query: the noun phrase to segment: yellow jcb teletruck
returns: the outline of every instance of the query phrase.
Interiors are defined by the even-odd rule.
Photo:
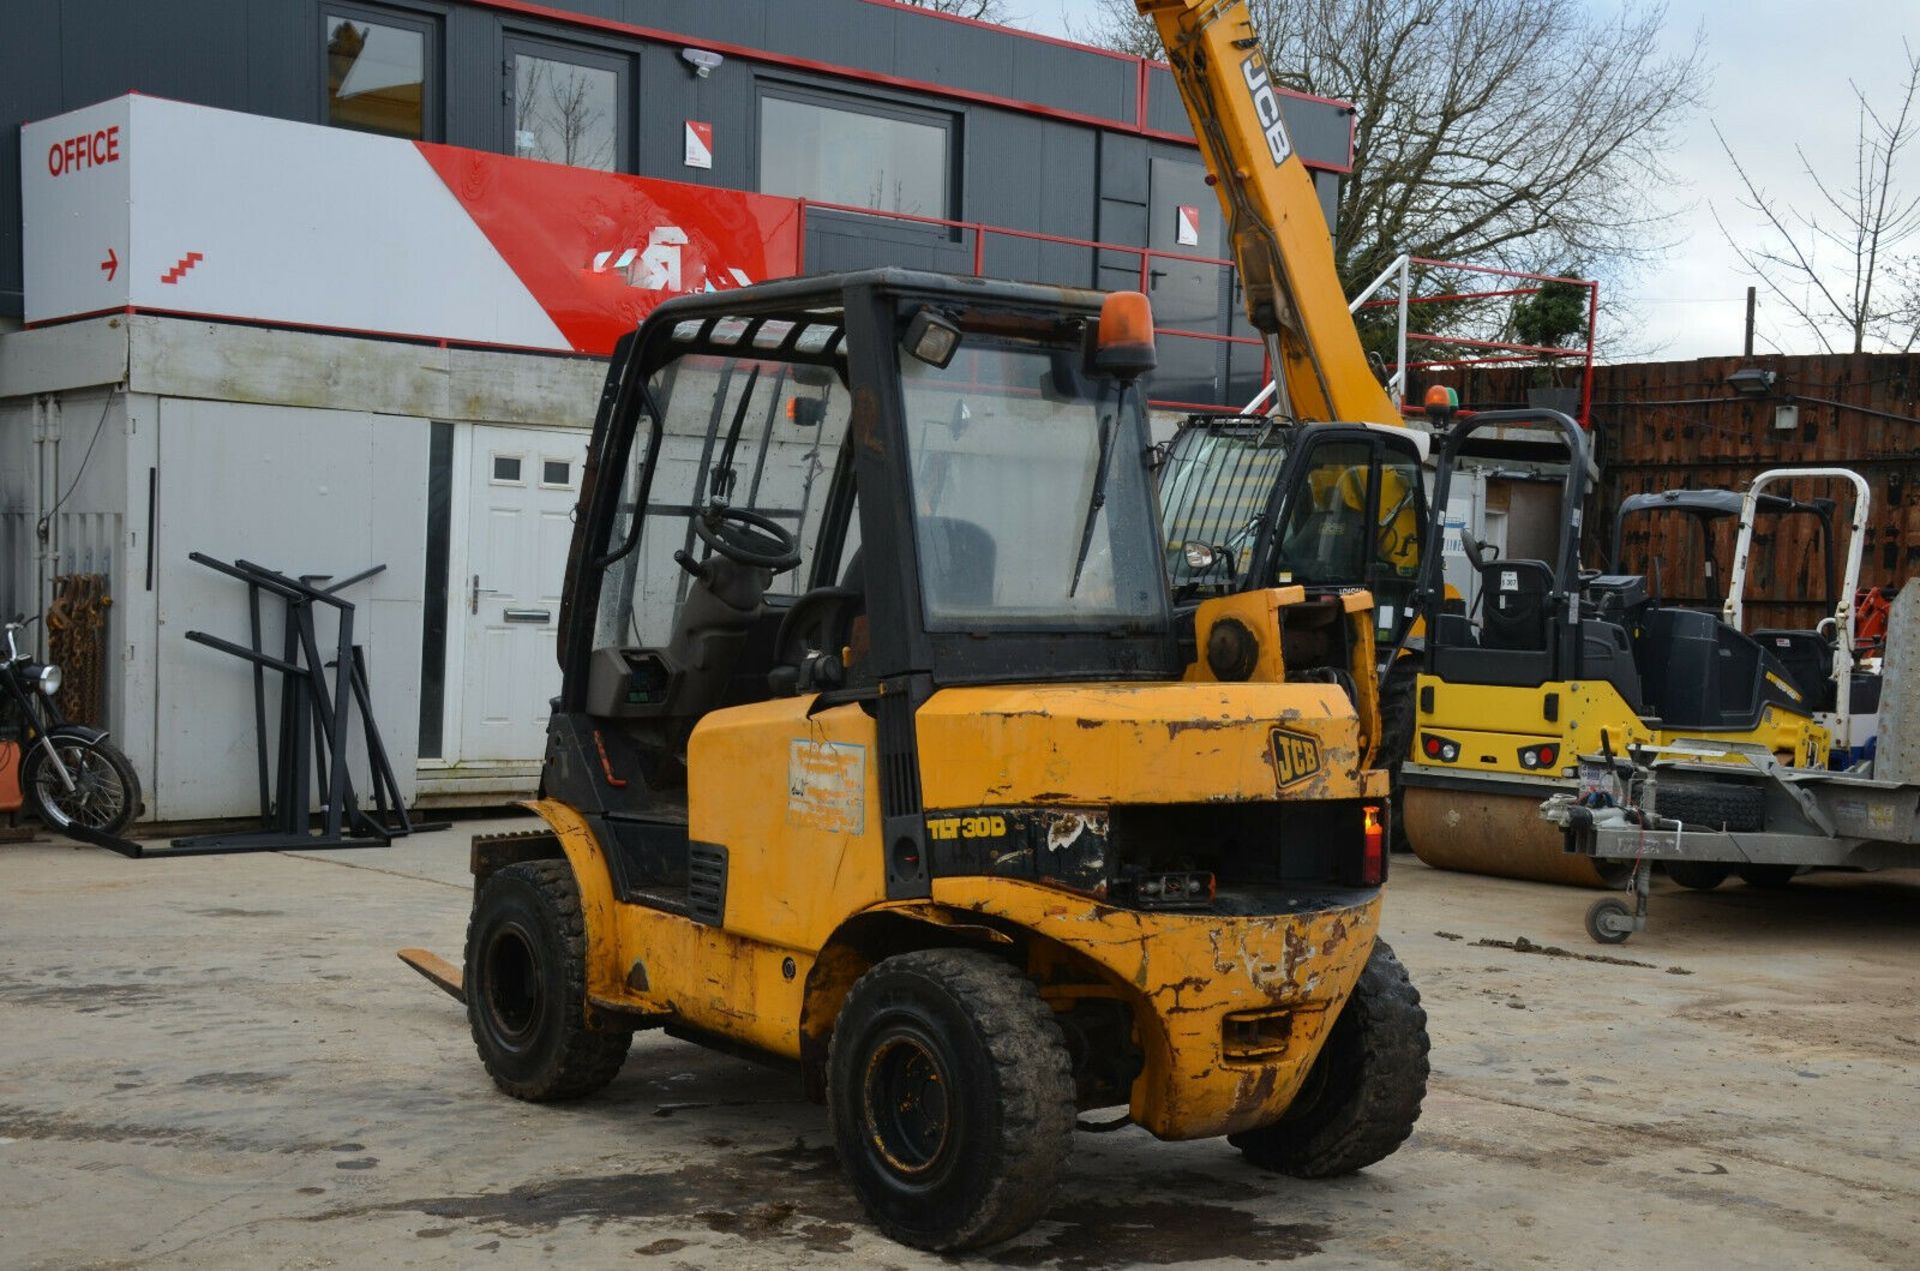
[[[954,1251],[1009,1238],[1046,1212],[1081,1113],[1111,1107],[1162,1139],[1226,1136],[1257,1166],[1301,1177],[1341,1174],[1378,1161],[1407,1137],[1425,1092],[1427,1040],[1418,995],[1379,934],[1387,780],[1373,765],[1372,626],[1365,593],[1310,601],[1295,587],[1210,600],[1199,615],[1200,658],[1180,660],[1162,562],[1140,376],[1154,361],[1146,298],[889,271],[783,281],[667,302],[617,349],[595,425],[563,594],[558,653],[565,680],[552,714],[535,834],[477,838],[463,991],[479,1056],[502,1091],[532,1101],[586,1096],[614,1079],[639,1028],[798,1063],[809,1093],[827,1102],[845,1176],[879,1227],[905,1244]]]

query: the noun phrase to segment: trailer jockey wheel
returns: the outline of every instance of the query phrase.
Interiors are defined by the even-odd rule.
[[[1613,898],[1604,898],[1595,902],[1586,912],[1585,923],[1588,934],[1596,942],[1604,944],[1621,944],[1627,941],[1633,930],[1633,912],[1623,901]]]

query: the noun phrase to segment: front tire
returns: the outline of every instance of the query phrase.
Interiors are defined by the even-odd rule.
[[[1386,1158],[1407,1139],[1420,1114],[1429,1072],[1426,1014],[1407,973],[1385,941],[1376,941],[1369,960],[1298,1095],[1278,1122],[1228,1137],[1252,1165],[1299,1178],[1326,1178],[1355,1172]]]
[[[35,815],[52,831],[64,833],[76,825],[102,834],[120,836],[132,823],[140,809],[141,793],[138,778],[129,760],[112,744],[56,732],[50,739],[75,786],[69,791],[40,740],[28,743],[20,774],[23,793]]]
[[[521,1100],[541,1102],[580,1098],[602,1089],[618,1074],[631,1043],[631,1031],[591,1032],[586,1023],[585,929],[577,884],[567,861],[541,860],[508,865],[488,877],[476,898],[468,929],[464,976],[467,1011],[476,1047],[489,1074],[502,1091]]]
[[[856,982],[836,1022],[829,1051],[829,1102],[839,1155],[853,1189],[873,1220],[890,1238],[913,1247],[944,1252],[979,1248],[1017,1235],[1047,1211],[1071,1146],[1076,1108],[1068,1051],[1059,1027],[1032,983],[1017,968],[975,950],[921,950],[884,959]]]

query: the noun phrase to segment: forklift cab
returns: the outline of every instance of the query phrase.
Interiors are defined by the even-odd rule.
[[[1100,294],[885,270],[800,280],[671,301],[618,349],[595,427],[564,592],[558,654],[564,681],[550,723],[543,792],[580,810],[606,844],[620,897],[718,921],[724,862],[686,838],[690,740],[704,721],[716,732],[732,710],[809,694],[814,721],[844,706],[876,721],[881,814],[887,826],[889,897],[926,894],[913,712],[941,685],[1180,678],[1167,589],[1156,548],[1145,411],[1129,375],[1114,374],[1112,348],[1096,348]],[[780,778],[811,785],[800,801],[824,827],[861,819],[866,811],[829,745]]]
[[[1357,424],[1299,424],[1277,417],[1197,415],[1184,421],[1165,450],[1159,481],[1168,568],[1177,603],[1185,607],[1212,596],[1274,586],[1303,585],[1310,596],[1366,587],[1374,596],[1381,647],[1391,647],[1413,615],[1409,604],[1418,579],[1426,506],[1422,469],[1425,436],[1406,428]]]

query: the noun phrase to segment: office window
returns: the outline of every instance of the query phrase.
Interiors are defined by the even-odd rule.
[[[760,100],[759,157],[761,191],[767,193],[922,216],[950,217],[950,192],[952,120],[946,116],[878,106],[830,104],[818,98],[785,93],[765,93]]]
[[[624,168],[628,131],[625,123],[628,73],[626,59],[615,55],[602,55],[529,40],[509,41],[512,82],[510,109],[510,150],[515,156],[609,171]]]
[[[329,8],[324,11],[326,97],[326,121],[332,125],[405,138],[424,139],[437,130],[431,126],[431,112],[438,107],[432,99],[432,68],[437,60],[437,28],[431,20],[386,15],[383,11]]]

